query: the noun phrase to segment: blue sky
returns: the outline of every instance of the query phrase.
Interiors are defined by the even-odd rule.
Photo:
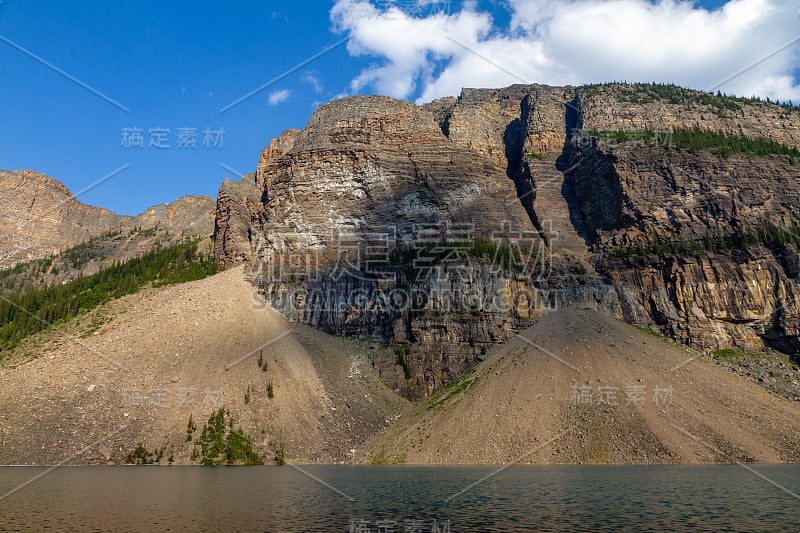
[[[463,86],[501,86],[522,81],[558,84],[616,80],[670,81],[705,89],[772,53],[800,33],[797,1],[747,0],[696,2],[629,0],[492,0],[462,3],[425,0],[308,2],[286,1],[224,3],[186,2],[78,2],[3,0],[0,4],[0,113],[0,169],[36,169],[60,180],[76,193],[106,177],[105,181],[78,196],[83,201],[129,215],[189,193],[215,195],[223,178],[254,170],[261,149],[284,129],[304,126],[317,104],[338,96],[379,93],[419,101],[456,93]],[[797,46],[791,45],[720,88],[732,92],[800,99],[797,84]],[[130,135],[140,130],[144,147],[138,148]],[[206,129],[214,138],[205,145]],[[197,147],[183,145],[193,137]]]

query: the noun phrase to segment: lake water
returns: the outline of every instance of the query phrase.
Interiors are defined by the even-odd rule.
[[[472,531],[492,532],[533,531],[800,531],[800,501],[772,483],[800,494],[800,465],[748,465],[755,473],[735,464],[707,466],[513,466],[480,481],[498,470],[494,467],[330,466],[287,467],[64,467],[60,468],[0,467],[0,529],[4,531],[152,531],[355,532],[366,533]],[[15,488],[38,475],[42,476],[7,496]]]

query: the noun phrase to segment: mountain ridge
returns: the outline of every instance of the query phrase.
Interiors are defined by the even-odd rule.
[[[419,106],[385,97],[354,97],[322,105],[303,130],[288,130],[262,150],[255,172],[222,184],[218,198],[190,197],[181,205],[155,206],[118,226],[114,213],[79,203],[60,182],[36,173],[0,172],[2,223],[18,231],[3,245],[12,252],[27,229],[39,242],[24,252],[47,259],[57,243],[78,241],[74,271],[53,275],[54,264],[25,263],[33,269],[49,268],[44,284],[58,283],[188,237],[214,236],[203,244],[227,270],[198,282],[142,290],[24,340],[0,365],[4,409],[0,415],[0,463],[54,464],[89,442],[85,452],[68,460],[80,464],[122,463],[141,444],[146,450],[167,450],[178,465],[198,462],[186,430],[224,407],[266,461],[318,462],[503,463],[798,462],[797,370],[786,357],[800,353],[800,266],[794,216],[800,208],[800,170],[790,150],[798,148],[800,112],[776,105],[653,85],[611,85],[575,87],[517,85],[502,89],[465,89],[460,96]],[[749,132],[787,149],[757,154],[739,139]],[[627,388],[645,386],[645,405],[627,403]],[[699,146],[685,145],[670,133],[698,131]],[[654,402],[655,387],[672,393],[670,405]],[[221,390],[221,403],[202,402],[204,392]],[[655,329],[690,347],[656,338]],[[197,395],[189,405],[181,390],[194,388]],[[704,137],[706,122],[723,133]],[[715,359],[741,376],[712,365]],[[639,332],[612,317],[641,326]]]
[[[158,229],[172,233],[178,238],[210,236],[213,231],[213,207],[215,200],[210,197],[193,195],[183,196],[168,204],[160,204],[150,207],[137,216],[118,215],[107,209],[82,203],[57,179],[32,170],[20,170],[10,171],[0,170],[0,250],[0,267],[6,268],[22,261],[28,261],[58,254],[60,251],[112,232],[127,232],[137,229]]]

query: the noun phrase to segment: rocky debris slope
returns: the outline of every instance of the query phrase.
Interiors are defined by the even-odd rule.
[[[384,97],[360,97],[336,100],[320,107],[303,130],[289,130],[264,150],[255,175],[221,186],[216,219],[215,256],[225,266],[247,263],[253,280],[282,315],[340,334],[372,338],[400,346],[395,360],[380,361],[381,366],[402,368],[403,379],[393,385],[423,397],[483,359],[488,346],[507,340],[543,312],[561,307],[598,309],[635,323],[653,326],[682,341],[708,350],[732,346],[753,349],[769,346],[791,354],[798,349],[797,242],[756,235],[766,228],[792,228],[800,208],[800,167],[793,155],[722,153],[712,148],[686,149],[670,141],[675,129],[709,131],[770,141],[797,148],[800,141],[800,112],[795,108],[660,85],[610,84],[578,87],[517,85],[502,89],[464,89],[459,98],[445,98],[420,107]]]
[[[772,353],[746,352],[728,349],[719,351],[713,356],[713,360],[719,365],[768,390],[788,400],[800,402],[800,364],[795,360],[787,361],[785,355],[773,352]]]
[[[370,440],[358,453],[365,461],[422,464],[529,464],[574,463],[590,464],[672,463],[795,462],[800,460],[800,405],[777,397],[752,383],[730,373],[685,347],[637,330],[604,314],[591,311],[563,310],[549,314],[506,345],[493,348],[487,360],[441,390],[381,434]]]
[[[166,464],[171,455],[175,464],[192,464],[193,443],[186,440],[190,416],[197,428],[196,440],[211,413],[223,406],[241,429],[254,438],[255,449],[271,463],[274,451],[282,445],[287,462],[352,462],[351,451],[407,409],[409,404],[382,384],[370,364],[370,346],[363,342],[334,338],[307,326],[288,323],[257,298],[239,267],[196,282],[145,291],[107,304],[96,311],[29,340],[1,362],[0,381],[0,464],[121,464],[140,442],[148,451],[165,450],[160,464]],[[271,382],[273,397],[267,392]]]

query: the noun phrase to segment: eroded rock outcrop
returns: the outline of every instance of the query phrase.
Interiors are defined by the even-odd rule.
[[[217,207],[215,254],[225,266],[246,262],[269,301],[284,315],[339,334],[373,338],[398,345],[397,360],[380,362],[405,366],[405,377],[397,382],[413,394],[425,394],[480,360],[487,345],[503,341],[546,309],[561,306],[598,309],[636,323],[656,326],[681,341],[708,348],[724,346],[797,348],[797,252],[794,245],[750,238],[765,224],[788,229],[800,208],[800,170],[792,156],[719,155],[708,149],[686,150],[668,143],[674,129],[703,130],[761,138],[792,147],[800,144],[800,112],[773,104],[711,95],[668,86],[610,84],[580,87],[514,86],[503,89],[465,89],[459,98],[445,98],[420,107],[384,97],[358,97],[333,101],[318,108],[304,130],[289,130],[263,150],[256,174],[236,183],[223,183]],[[648,142],[609,138],[614,132],[648,131]],[[725,242],[725,250],[703,249],[712,236]],[[731,244],[737,234],[749,236],[737,247]],[[653,253],[653,242],[670,244]]]
[[[160,204],[152,207],[136,217],[118,215],[106,209],[83,204],[59,181],[43,174],[28,170],[0,171],[0,269],[22,262],[57,254],[78,244],[110,234],[158,233],[161,240],[206,237],[213,233],[215,199],[204,196],[186,196],[168,204]],[[115,243],[123,244],[110,237],[105,250],[109,260],[123,260],[134,256],[147,248],[149,241],[132,246],[126,241],[115,256]]]
[[[613,272],[624,316],[629,321],[642,324],[655,323],[668,335],[688,344],[709,349],[735,346],[744,350],[760,350],[766,345],[789,353],[800,353],[800,287],[797,274],[787,270],[782,263],[786,256],[797,256],[792,246],[777,251],[754,245],[748,249],[728,254],[716,254],[698,258],[669,256],[648,258],[614,265]]]
[[[8,266],[15,263],[56,253],[60,250],[106,232],[116,230],[122,220],[109,210],[86,205],[79,202],[65,186],[49,176],[28,170],[10,172],[0,170],[0,266]]]

